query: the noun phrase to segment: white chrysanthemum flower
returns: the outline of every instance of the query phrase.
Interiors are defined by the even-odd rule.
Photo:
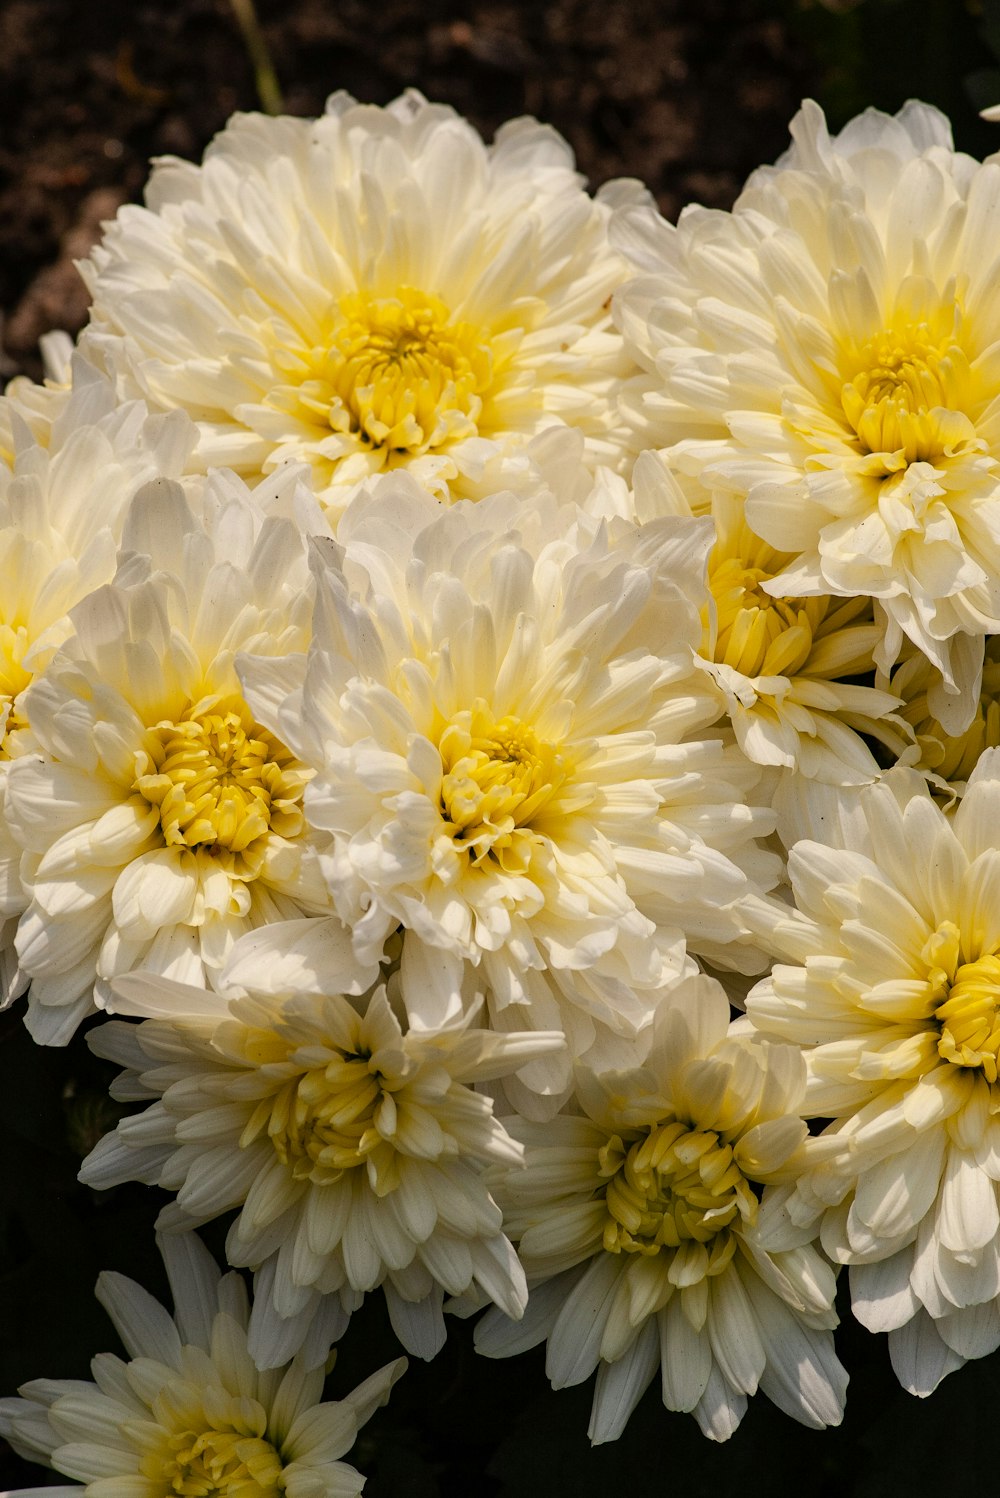
[[[748,1016],[759,1033],[801,1046],[807,1054],[809,1115],[834,1120],[807,1148],[816,1165],[789,1200],[800,1221],[822,1215],[822,1243],[831,1257],[850,1265],[855,1314],[872,1330],[889,1332],[890,1353],[902,1384],[916,1394],[928,1394],[947,1372],[1000,1346],[1000,1092],[1000,753],[986,753],[952,817],[944,815],[917,774],[897,769],[860,793],[855,811],[841,820],[835,846],[805,841],[791,849],[789,869],[797,910],[775,910],[766,940],[795,965],[780,964],[748,996]]]
[[[547,1373],[555,1388],[580,1383],[598,1370],[590,1431],[594,1443],[617,1438],[659,1368],[665,1406],[694,1413],[704,1433],[717,1441],[732,1435],[757,1387],[784,1411],[813,1428],[840,1423],[847,1378],[833,1350],[835,1276],[802,1231],[760,1197],[762,1184],[794,1177],[795,1156],[807,1132],[800,1116],[806,1069],[793,1047],[758,1045],[729,1031],[729,1003],[715,981],[696,976],[666,992],[654,1018],[654,1045],[642,1071],[579,1075],[582,1116],[563,1114],[543,1125],[512,1119],[511,1132],[526,1145],[526,1169],[510,1176],[497,1188],[507,1228],[518,1247],[530,1286],[529,1306],[519,1327],[491,1311],[476,1330],[477,1347],[489,1356],[507,1356],[547,1339]]]
[[[190,422],[181,413],[151,418],[142,402],[117,403],[110,383],[78,359],[74,364],[72,385],[60,392],[58,403],[45,400],[45,420],[29,401],[0,398],[0,993],[7,1001],[25,985],[12,955],[13,921],[28,901],[19,876],[20,849],[10,836],[4,805],[9,761],[33,746],[24,707],[25,691],[72,629],[68,613],[85,595],[113,577],[125,513],[136,492],[149,482],[176,477],[182,470],[195,435]]]
[[[330,906],[301,807],[309,772],[282,743],[256,722],[243,697],[232,661],[238,649],[282,652],[306,647],[311,601],[305,542],[292,522],[265,518],[242,483],[223,476],[208,480],[196,520],[177,484],[142,490],[130,508],[122,539],[122,561],[113,582],[91,593],[71,611],[74,632],[25,692],[22,703],[36,752],[13,761],[7,777],[6,834],[23,851],[18,872],[31,900],[17,924],[16,949],[22,976],[32,979],[27,1024],[41,1043],[65,1043],[83,1016],[109,1000],[108,979],[139,965],[193,983],[211,983],[239,934],[267,922],[327,911]]]
[[[493,1116],[492,1103],[473,1088],[563,1044],[560,1035],[497,1034],[471,1027],[465,1015],[440,1030],[403,1029],[396,1014],[395,977],[354,1003],[332,989],[280,996],[288,971],[286,927],[276,926],[272,942],[264,931],[236,950],[228,974],[250,996],[233,1000],[137,974],[114,985],[127,1012],[165,1016],[136,1026],[114,1022],[90,1034],[93,1049],[128,1066],[118,1095],[158,1100],[103,1139],[82,1167],[81,1179],[100,1188],[136,1178],[177,1192],[177,1203],[163,1210],[157,1225],[170,1229],[199,1225],[234,1208],[241,1209],[227,1237],[228,1262],[259,1270],[250,1348],[261,1367],[283,1362],[320,1319],[335,1338],[367,1292],[383,1286],[392,1322],[404,1346],[428,1359],[444,1342],[443,1295],[463,1295],[475,1286],[513,1317],[520,1317],[527,1297],[524,1277],[484,1180],[484,1165],[520,1163],[523,1152]]]
[[[792,125],[795,144],[777,166],[756,171],[731,214],[689,208],[675,230],[647,209],[623,209],[618,240],[646,273],[621,295],[620,319],[630,347],[649,372],[634,389],[645,445],[658,447],[681,478],[745,495],[747,523],[756,535],[788,559],[763,589],[777,597],[873,597],[886,628],[878,663],[887,672],[907,635],[941,673],[932,710],[957,733],[971,709],[983,633],[1000,630],[1000,390],[994,351],[1000,336],[993,261],[1000,228],[1000,159],[979,163],[953,151],[947,122],[936,110],[912,102],[894,119],[869,110],[832,139],[818,106],[808,102]]]
[[[174,1302],[173,1317],[142,1287],[118,1273],[103,1272],[95,1290],[128,1353],[128,1361],[106,1352],[91,1363],[94,1381],[38,1379],[22,1386],[22,1398],[0,1399],[0,1432],[22,1457],[49,1465],[83,1486],[23,1490],[44,1498],[174,1498],[177,1494],[250,1498],[357,1498],[366,1479],[341,1458],[353,1446],[359,1429],[384,1402],[406,1366],[405,1358],[385,1366],[341,1401],[322,1403],[324,1368],[308,1369],[299,1358],[282,1367],[261,1373],[247,1350],[248,1304],[244,1283],[235,1272],[222,1276],[195,1234],[159,1239]]]
[[[402,987],[413,1023],[435,1027],[459,1006],[467,966],[486,993],[491,1021],[498,1029],[563,1029],[573,1056],[625,1065],[667,978],[694,969],[685,947],[729,966],[761,971],[757,948],[743,946],[739,902],[748,889],[772,885],[778,863],[752,840],[771,826],[769,813],[751,803],[759,772],[706,728],[720,716],[716,691],[694,664],[709,526],[684,520],[552,534],[541,504],[520,508],[508,495],[442,510],[410,481],[399,479],[346,519],[347,557],[315,547],[320,592],[309,660],[245,660],[239,668],[254,712],[316,772],[305,793],[306,816],[331,842],[320,855],[338,917],[350,928],[360,964],[379,962],[387,938],[403,926]],[[517,1109],[553,1113],[572,1087],[570,1059],[551,1056],[504,1084]]]
[[[157,163],[146,191],[147,208],[126,206],[82,270],[95,302],[81,346],[120,379],[123,391],[139,392],[160,408],[186,407],[199,422],[199,460],[255,475],[291,460],[310,463],[318,491],[335,511],[359,480],[403,466],[440,497],[479,494],[486,475],[496,476],[534,434],[552,425],[576,426],[585,434],[591,464],[625,462],[615,401],[622,375],[634,369],[609,318],[610,296],[627,274],[626,263],[608,244],[609,203],[633,195],[627,183],[603,190],[596,203],[586,195],[566,144],[551,128],[523,118],[505,125],[490,148],[456,113],[411,90],[383,110],[335,94],[318,120],[237,115],[209,147],[201,167],[169,157]]]

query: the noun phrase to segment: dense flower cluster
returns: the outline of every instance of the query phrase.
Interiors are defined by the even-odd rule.
[[[93,1385],[40,1380],[0,1404],[0,1434],[102,1498],[350,1498],[364,1479],[339,1460],[404,1365],[385,1367],[341,1404],[320,1403],[329,1351],[367,1295],[380,1291],[399,1342],[430,1359],[446,1340],[445,1313],[476,1314],[478,1351],[501,1358],[542,1343],[554,1387],[595,1379],[590,1438],[614,1440],[657,1375],[664,1404],[725,1441],[757,1391],[805,1426],[839,1423],[848,1380],[834,1348],[836,1274],[847,1264],[853,1315],[888,1338],[899,1382],[918,1395],[1000,1342],[1000,588],[1000,302],[995,296],[1000,164],[959,155],[938,112],[913,102],[892,119],[870,111],[834,137],[807,103],[785,158],[755,173],[730,214],[690,207],[671,227],[634,183],[586,194],[563,140],[532,120],[511,122],[488,148],[456,114],[411,92],[383,110],[336,95],[319,121],[237,116],[198,165],[160,161],[142,207],[124,208],[83,270],[94,307],[77,349],[50,341],[45,385],[16,381],[0,401],[0,974],[40,1045],[65,1045],[91,1016],[90,1047],[123,1068],[112,1094],[133,1108],[90,1151],[80,1179],[99,1190],[136,1180],[174,1194],[157,1221],[176,1312],[112,1274],[98,1285],[132,1362],[97,1357]],[[234,1272],[223,1277],[193,1231],[232,1212],[224,1252]]]

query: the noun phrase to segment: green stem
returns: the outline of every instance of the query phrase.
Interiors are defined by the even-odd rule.
[[[253,0],[229,0],[241,32],[254,72],[256,90],[263,110],[272,115],[281,114],[283,106],[281,90],[268,48],[259,24]]]

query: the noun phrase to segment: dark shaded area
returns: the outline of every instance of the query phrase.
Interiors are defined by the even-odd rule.
[[[340,86],[367,100],[383,104],[411,84],[465,113],[488,137],[506,118],[527,112],[553,123],[571,141],[583,172],[596,184],[619,175],[639,176],[654,189],[665,212],[673,216],[691,198],[728,207],[750,169],[783,149],[788,121],[803,93],[816,90],[818,74],[803,38],[768,5],[745,0],[625,0],[558,0],[551,4],[463,4],[458,0],[341,0],[259,0],[259,14],[290,113],[316,114],[330,91]],[[227,0],[115,0],[89,7],[76,0],[5,0],[0,11],[0,306],[6,310],[1,373],[38,372],[33,353],[39,334],[54,326],[77,330],[86,316],[86,297],[71,261],[82,256],[121,201],[140,197],[149,157],[168,152],[196,158],[233,110],[258,108],[252,72]]]
[[[929,99],[951,113],[959,145],[980,155],[1000,145],[1000,131],[980,124],[971,105],[1000,101],[1000,4],[942,0],[868,0],[836,10],[798,0],[565,0],[486,5],[433,0],[257,0],[289,112],[314,114],[334,87],[382,104],[410,84],[466,113],[487,136],[505,119],[528,111],[565,133],[592,184],[620,175],[642,177],[671,218],[690,200],[728,207],[749,171],[785,148],[788,121],[804,93],[820,98],[836,126],[868,103],[894,110],[911,94]],[[415,1364],[362,1436],[353,1460],[371,1475],[366,1498],[603,1498],[608,1493],[701,1494],[782,1492],[864,1498],[941,1492],[959,1470],[965,1488],[994,1484],[991,1426],[1000,1395],[998,1359],[971,1364],[922,1405],[898,1389],[881,1339],[869,1337],[846,1314],[839,1344],[853,1378],[845,1427],[825,1434],[803,1430],[759,1398],[727,1447],[710,1446],[690,1418],[666,1414],[651,1390],[619,1443],[592,1451],[585,1437],[592,1386],[552,1394],[539,1353],[501,1364],[475,1357],[469,1324],[454,1322],[445,1352],[430,1365]],[[197,156],[233,110],[257,107],[252,72],[226,0],[104,0],[0,0],[0,307],[5,308],[0,374],[38,373],[34,344],[49,327],[79,328],[87,312],[83,288],[73,267],[122,201],[139,198],[151,154]],[[106,1090],[114,1069],[92,1058],[81,1035],[66,1050],[38,1050],[20,1025],[20,1007],[0,1020],[0,1397],[30,1377],[85,1377],[90,1356],[116,1344],[91,1288],[102,1267],[133,1274],[157,1294],[166,1289],[151,1230],[161,1194],[135,1185],[99,1195],[75,1183],[80,1158],[116,1116]],[[329,1385],[335,1398],[399,1352],[377,1295],[352,1322]],[[16,1487],[48,1480],[0,1445],[0,1487]],[[224,1223],[206,1235],[221,1255]]]
[[[644,180],[672,219],[689,200],[728,208],[752,167],[775,158],[787,144],[787,123],[804,94],[820,98],[837,126],[869,102],[893,110],[912,94],[936,102],[953,116],[960,145],[981,155],[994,147],[994,131],[980,123],[971,107],[1000,97],[996,50],[1000,45],[1000,9],[995,0],[859,0],[854,4],[800,0],[514,0],[495,4],[442,0],[257,0],[261,24],[291,114],[315,114],[335,87],[381,104],[411,85],[465,113],[488,137],[504,119],[526,112],[550,122],[569,139],[592,185],[623,174]],[[86,253],[121,202],[140,198],[149,158],[163,153],[197,157],[234,110],[259,108],[251,66],[227,0],[109,0],[97,7],[76,0],[4,0],[0,7],[0,306],[5,318],[0,339],[0,376],[39,371],[35,348],[39,335],[56,326],[76,332],[86,317],[86,295],[72,262]]]
[[[414,1359],[387,1406],[365,1427],[350,1460],[369,1476],[365,1498],[607,1498],[608,1493],[682,1493],[688,1498],[791,1492],[806,1498],[879,1498],[947,1492],[959,1452],[964,1489],[991,1491],[996,1457],[984,1436],[1000,1400],[1000,1358],[974,1362],[946,1380],[927,1404],[901,1391],[889,1367],[884,1340],[865,1333],[851,1317],[844,1296],[838,1345],[852,1376],[845,1424],[837,1430],[811,1431],[798,1426],[758,1395],[734,1439],[720,1447],[703,1440],[692,1418],[665,1412],[654,1383],[618,1442],[592,1449],[586,1436],[593,1382],[555,1393],[546,1384],[542,1349],[508,1361],[487,1361],[473,1352],[471,1324],[451,1319],[447,1347],[430,1365]],[[91,1056],[81,1034],[64,1050],[40,1050],[21,1027],[19,1010],[0,1017],[0,1138],[0,1325],[0,1396],[31,1377],[86,1377],[92,1354],[117,1348],[115,1335],[91,1291],[101,1268],[118,1268],[166,1299],[165,1277],[154,1245],[152,1222],[166,1194],[133,1184],[100,1194],[75,1182],[80,1159],[118,1111],[105,1094],[115,1068]],[[400,1354],[378,1293],[353,1317],[328,1383],[327,1397],[340,1398],[376,1369]],[[22,1461],[0,1442],[0,1485],[10,1489],[53,1481],[46,1471]],[[226,1224],[212,1223],[203,1235],[221,1260]]]

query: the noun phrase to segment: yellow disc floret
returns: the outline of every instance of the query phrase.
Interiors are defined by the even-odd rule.
[[[368,1056],[362,1052],[337,1051],[325,1065],[307,1069],[266,1106],[268,1132],[278,1157],[297,1179],[308,1179],[319,1185],[335,1183],[344,1172],[360,1165],[385,1142],[375,1126],[376,1111],[383,1102],[383,1080],[374,1072]],[[262,1118],[253,1118],[241,1142],[246,1142],[258,1132]]]
[[[842,347],[840,363],[844,381],[841,392],[842,409],[863,453],[872,456],[871,473],[887,475],[918,461],[937,463],[977,440],[973,423],[980,401],[964,344],[966,333],[961,308],[953,294],[920,313],[901,308],[882,332],[864,342],[846,341]]]
[[[938,1053],[942,1058],[960,1067],[980,1069],[989,1084],[997,1083],[1000,1046],[1000,956],[995,952],[981,953],[972,959],[964,952],[959,928],[954,922],[944,921],[924,946],[923,956],[929,967],[928,977],[935,1005],[933,1018],[939,1028]]]
[[[239,1051],[244,1061],[260,1072],[256,1105],[239,1138],[240,1148],[247,1148],[262,1136],[269,1139],[278,1158],[294,1178],[321,1186],[334,1185],[345,1173],[365,1165],[376,1190],[387,1190],[399,1183],[396,1156],[398,1113],[413,1068],[402,1054],[394,1054],[395,1070],[390,1078],[380,1070],[365,1032],[365,1020],[345,1002],[324,1001],[320,1023],[290,1023],[290,1030],[247,1028]]]
[[[441,733],[439,744],[442,765],[441,810],[452,839],[477,865],[490,856],[508,870],[521,869],[528,852],[524,832],[571,775],[572,763],[563,750],[539,738],[532,728],[512,715],[496,719],[481,698],[473,709],[457,713]]]
[[[32,679],[32,674],[24,668],[22,661],[30,643],[28,633],[24,625],[15,627],[5,623],[0,625],[0,727],[0,758],[8,757],[7,735],[14,730],[26,727],[26,721],[18,710],[17,703]]]
[[[826,596],[802,598],[773,596],[761,586],[777,575],[790,559],[755,536],[744,523],[734,526],[723,523],[709,559],[708,580],[714,604],[714,622],[707,608],[703,616],[705,635],[704,648],[710,659],[748,677],[792,677],[804,671],[822,677],[871,669],[863,648],[845,653],[842,647],[830,656],[829,670],[814,650],[815,643],[858,621],[868,612],[867,599],[834,599]]]
[[[599,1152],[600,1174],[608,1179],[605,1198],[608,1215],[604,1230],[604,1247],[608,1252],[656,1255],[663,1251],[678,1251],[685,1263],[684,1279],[688,1283],[722,1271],[735,1252],[735,1238],[727,1231],[731,1225],[754,1221],[758,1200],[734,1160],[733,1148],[714,1131],[695,1129],[676,1119],[667,1119],[633,1137],[614,1135]]]
[[[325,348],[274,354],[277,367],[294,383],[278,393],[277,404],[292,404],[307,421],[325,423],[336,432],[350,435],[389,468],[476,434],[485,394],[489,391],[496,371],[490,336],[452,316],[441,298],[404,286],[388,297],[355,292],[339,298]]]
[[[140,1472],[160,1498],[275,1498],[284,1491],[283,1463],[273,1444],[267,1439],[265,1410],[254,1400],[229,1398],[220,1389],[209,1413],[192,1389],[179,1381],[174,1395],[159,1396],[154,1407],[159,1427],[149,1426],[151,1448],[140,1457]],[[176,1428],[190,1420],[193,1428]],[[186,1392],[194,1396],[188,1402],[183,1398]]]
[[[292,838],[302,830],[301,796],[308,773],[275,738],[256,724],[241,698],[207,699],[177,721],[163,721],[147,732],[133,789],[158,810],[163,839],[168,847],[198,849],[245,858],[269,832]]]

